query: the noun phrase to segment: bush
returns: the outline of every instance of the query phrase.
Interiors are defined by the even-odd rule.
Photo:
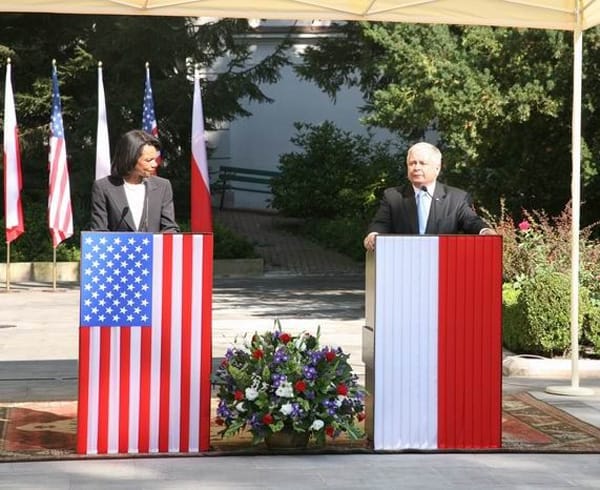
[[[333,219],[341,217],[371,215],[381,190],[397,180],[399,156],[390,151],[390,143],[374,143],[371,136],[354,135],[336,128],[331,122],[325,122],[320,125],[295,123],[298,134],[290,140],[303,151],[284,154],[280,157],[280,175],[272,180],[273,201],[271,206],[288,216],[316,219]]]
[[[558,217],[550,217],[542,211],[523,211],[523,218],[518,224],[507,214],[503,202],[499,219],[488,216],[489,221],[503,237],[504,282],[503,305],[504,326],[503,339],[505,347],[517,353],[555,354],[565,352],[570,346],[571,209],[569,204]],[[600,243],[590,238],[595,224],[582,229],[580,235],[580,270],[579,331],[582,350],[600,352]]]
[[[25,215],[25,233],[11,243],[11,262],[53,261],[52,243],[48,228],[45,207],[38,205],[29,205]],[[252,244],[219,223],[214,222],[214,259],[255,258],[257,255]],[[80,233],[76,231],[73,237],[61,243],[56,249],[57,261],[80,261]],[[0,246],[0,262],[5,262],[6,252],[6,241],[1,241]],[[189,231],[189,222],[180,223],[181,231]],[[0,224],[4,230],[4,223],[0,219]]]
[[[10,262],[53,261],[53,253],[52,239],[49,232],[46,206],[38,203],[30,203],[24,208],[25,231],[22,235],[11,243],[10,250]],[[58,245],[56,249],[56,261],[80,261],[79,238],[79,233],[77,229],[72,237]],[[6,262],[6,243],[4,239],[0,243],[0,262]],[[1,219],[1,228],[5,229],[4,223]]]

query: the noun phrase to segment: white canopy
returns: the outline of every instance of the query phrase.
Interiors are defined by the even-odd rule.
[[[595,0],[386,0],[81,0],[0,0],[0,12],[28,12],[141,15],[228,17],[235,18],[361,20],[415,23],[436,23],[505,26],[568,30],[585,29],[600,23],[600,3]]]
[[[573,208],[571,278],[571,323],[572,383],[570,389],[563,387],[549,387],[548,391],[566,394],[588,394],[592,390],[579,389],[578,359],[579,255],[581,127],[582,31],[600,24],[600,0],[17,0],[0,0],[0,12],[56,13],[171,16],[321,20],[341,20],[478,25],[567,30],[574,33],[572,145],[572,202]]]

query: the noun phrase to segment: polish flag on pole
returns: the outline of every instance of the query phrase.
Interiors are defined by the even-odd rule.
[[[374,275],[375,289],[380,291],[375,301],[374,384],[374,448],[385,450],[420,449],[476,449],[501,447],[502,342],[501,335],[502,242],[501,236],[444,235],[440,236],[382,236],[377,237]]]
[[[196,70],[194,80],[192,127],[191,141],[192,145],[191,152],[191,232],[213,232],[210,186],[208,171],[207,157],[204,133],[204,119],[198,70]]]
[[[11,64],[10,57],[7,61],[6,71],[4,119],[4,174],[5,196],[5,210],[6,242],[9,243],[19,237],[24,231],[24,224],[21,199],[20,193],[22,189],[20,155],[18,129],[11,78]]]
[[[52,110],[50,126],[49,180],[49,201],[48,205],[49,219],[49,227],[53,242],[54,249],[64,240],[73,235],[73,220],[70,193],[70,187],[66,153],[66,148],[56,64],[53,60],[52,83]]]
[[[98,62],[98,119],[97,126],[96,149],[96,156],[95,179],[97,180],[110,175],[110,148],[105,97],[103,81],[102,62]]]

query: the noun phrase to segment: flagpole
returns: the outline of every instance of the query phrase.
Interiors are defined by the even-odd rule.
[[[6,272],[5,276],[6,284],[6,291],[10,291],[10,241],[7,241],[7,249],[6,268]]]
[[[56,254],[56,247],[53,247],[53,290],[56,290],[57,274]]]

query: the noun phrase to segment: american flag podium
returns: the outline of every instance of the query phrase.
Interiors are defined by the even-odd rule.
[[[376,450],[443,450],[501,448],[502,339],[501,334],[502,236],[445,235],[424,236],[378,235],[375,252],[367,254],[365,301],[366,324],[363,330],[363,359],[366,367],[367,411],[366,427],[368,437]]]
[[[168,234],[109,232],[81,232],[79,370],[77,449],[78,454],[189,453],[209,450],[210,436],[210,378],[212,350],[212,328],[213,234]]]

